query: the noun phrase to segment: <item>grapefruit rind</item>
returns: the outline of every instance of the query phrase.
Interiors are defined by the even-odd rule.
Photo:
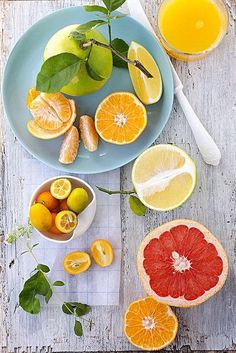
[[[173,332],[173,336],[172,336],[171,340],[167,341],[163,344],[157,347],[149,347],[141,345],[134,344],[132,340],[126,333],[126,327],[127,315],[129,311],[131,306],[136,303],[138,304],[141,301],[145,301],[148,297],[134,301],[131,303],[129,305],[125,313],[124,318],[124,331],[125,335],[130,343],[138,348],[145,350],[151,351],[155,351],[160,350],[168,346],[175,340],[178,330],[178,320],[175,314],[170,307],[166,304],[168,307],[168,316],[170,316],[174,319],[175,323],[175,328]],[[152,297],[151,297],[152,299],[154,298]]]
[[[177,208],[181,206],[189,199],[193,192],[196,186],[197,182],[197,170],[196,165],[193,159],[182,149],[175,145],[165,144],[161,144],[150,147],[146,150],[135,160],[132,171],[132,182],[137,193],[140,199],[144,205],[150,209],[161,212],[165,212],[170,211]],[[135,170],[137,166],[138,163],[142,157],[152,149],[156,149],[158,148],[163,149],[167,149],[177,151],[186,159],[188,169],[193,180],[192,187],[189,191],[189,192],[183,200],[179,203],[167,208],[159,208],[155,207],[152,205],[148,204],[138,190],[139,189],[137,184],[135,180]]]
[[[154,298],[158,301],[175,307],[191,307],[196,306],[204,302],[209,299],[219,291],[224,285],[227,278],[228,272],[228,260],[227,255],[223,247],[217,238],[204,226],[195,221],[187,219],[179,219],[164,224],[152,230],[143,240],[138,251],[137,258],[137,265],[139,276],[143,285],[143,287],[147,294]],[[144,258],[143,253],[146,246],[150,241],[151,239],[160,237],[160,235],[174,227],[179,225],[185,225],[189,228],[194,227],[200,230],[204,234],[206,241],[213,244],[218,252],[218,256],[222,259],[223,265],[223,270],[219,278],[217,285],[204,293],[203,295],[192,301],[187,300],[183,297],[179,298],[174,298],[170,296],[166,297],[162,297],[158,295],[154,292],[150,286],[149,281],[149,276],[147,275],[143,265]]]
[[[64,123],[61,128],[54,130],[47,130],[40,127],[35,121],[36,120],[29,120],[27,123],[27,128],[31,135],[32,135],[37,138],[47,140],[56,138],[64,134],[70,129],[74,122],[76,118],[76,109],[74,100],[70,100],[71,107],[72,113],[71,117],[68,122]]]

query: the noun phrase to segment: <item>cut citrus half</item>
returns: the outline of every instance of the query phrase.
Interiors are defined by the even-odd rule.
[[[37,98],[40,93],[41,92],[37,91],[35,87],[33,87],[29,89],[26,102],[26,106],[29,110],[30,105],[35,98]]]
[[[160,211],[168,211],[178,207],[184,203],[191,195],[195,187],[197,178],[196,167],[194,162],[185,151],[173,145],[157,145],[148,149],[138,157],[134,164],[132,172],[132,180],[136,191],[141,201],[149,208]]]
[[[54,197],[59,200],[62,200],[67,198],[71,192],[72,187],[71,183],[68,179],[64,178],[63,178],[53,181],[50,187],[50,191],[53,197]]]
[[[92,245],[91,246],[91,252],[94,260],[99,266],[103,267],[107,267],[111,265],[113,260],[113,250],[111,244],[106,240],[96,239],[98,240],[93,241]]]
[[[75,102],[71,99],[70,102],[72,113],[71,118],[65,123],[63,123],[61,127],[57,129],[53,130],[48,130],[44,128],[42,128],[37,124],[35,120],[29,120],[27,124],[27,128],[28,130],[34,137],[47,140],[56,138],[62,135],[68,131],[73,124],[76,118],[76,111]]]
[[[153,104],[159,101],[161,97],[162,93],[162,81],[160,72],[156,62],[149,52],[145,48],[139,44],[133,41],[129,48],[128,55],[128,59],[133,61],[138,60],[146,69],[153,77],[149,78],[139,69],[133,65],[129,64],[128,65],[130,76],[136,93],[140,100],[145,104]]]
[[[147,124],[147,114],[146,109],[136,96],[128,92],[117,92],[111,94],[100,103],[95,114],[95,126],[98,133],[103,140],[115,144],[120,144],[120,145],[132,143],[139,137],[144,130]]]
[[[67,234],[72,232],[76,227],[78,222],[77,217],[77,216],[74,212],[67,210],[63,211],[62,211],[57,214],[55,220],[55,224],[58,230],[62,232]]]
[[[85,252],[81,252],[77,251],[79,252],[73,252],[66,255],[63,261],[63,266],[65,271],[70,274],[75,275],[79,274],[86,271],[90,266],[91,264],[91,260],[89,254],[88,254]]]
[[[61,93],[41,93],[42,98],[46,101],[49,106],[53,108],[59,118],[62,122],[66,122],[70,119],[71,115],[71,108],[69,99],[68,99]]]
[[[79,134],[78,129],[74,126],[72,126],[67,132],[61,147],[59,157],[59,162],[64,164],[68,164],[73,163],[76,158],[78,153],[79,143]]]
[[[159,302],[153,298],[148,297],[133,302],[129,306],[125,314],[124,321],[124,332],[130,343],[139,348],[150,351],[162,349],[172,343],[176,336],[178,328],[178,322],[176,316],[168,305]]]
[[[145,237],[139,249],[137,259],[138,271],[144,287],[147,293],[159,301],[173,306],[182,307],[188,307],[200,304],[208,299],[221,289],[225,282],[228,272],[228,263],[227,256],[224,249],[218,240],[202,225],[191,220],[180,219],[162,225],[155,229]]]

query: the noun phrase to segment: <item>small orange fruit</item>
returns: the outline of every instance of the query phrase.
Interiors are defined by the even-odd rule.
[[[58,208],[59,206],[59,201],[54,197],[53,197],[49,191],[46,191],[41,193],[37,196],[36,201],[37,203],[41,203],[42,204],[46,207],[51,211]]]
[[[162,349],[172,343],[176,336],[178,328],[178,322],[176,316],[168,305],[160,303],[151,297],[146,297],[130,304],[125,314],[124,321],[124,332],[130,343],[139,348],[150,351]]]
[[[60,203],[59,207],[60,211],[67,210],[69,209],[67,205],[67,199],[63,199],[65,200],[61,200]]]
[[[93,242],[91,246],[91,252],[95,262],[100,266],[102,267],[106,267],[110,266],[113,260],[113,250],[111,245],[107,240],[103,240],[99,239],[94,241]]]
[[[60,230],[59,231],[55,224],[55,220],[57,213],[53,212],[51,213],[52,217],[52,225],[48,231],[53,234],[58,235],[63,234]]]
[[[120,145],[132,143],[139,137],[144,130],[147,124],[147,114],[146,109],[144,106],[135,95],[129,92],[117,92],[111,94],[100,103],[95,114],[95,126],[98,133],[103,140],[115,144],[120,144]]]
[[[79,134],[78,129],[74,126],[72,126],[67,132],[64,140],[60,150],[59,161],[60,163],[67,164],[73,163],[76,158],[78,153],[79,143]]]
[[[35,87],[33,87],[29,89],[26,102],[26,106],[29,110],[30,105],[35,98],[37,98],[37,97],[40,93],[41,92],[37,91]]]
[[[63,233],[69,234],[70,233],[75,229],[78,223],[77,215],[74,212],[67,210],[59,212],[56,216],[55,221],[55,223],[56,227]]]
[[[77,251],[79,252],[73,252],[66,255],[63,261],[63,266],[65,271],[70,274],[75,275],[79,274],[86,271],[90,266],[91,264],[91,260],[89,254],[85,253],[87,252],[83,252]]]
[[[44,232],[51,228],[52,222],[52,216],[50,212],[43,204],[39,203],[36,203],[31,206],[29,214],[30,220],[33,226],[34,227],[41,232]]]

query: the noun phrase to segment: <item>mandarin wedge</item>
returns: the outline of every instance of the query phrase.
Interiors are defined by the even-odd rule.
[[[178,328],[178,322],[176,316],[168,305],[161,303],[150,297],[146,297],[130,304],[125,314],[124,323],[124,332],[130,343],[139,348],[150,351],[162,349],[172,343],[176,336]]]
[[[117,92],[111,94],[100,103],[95,114],[95,126],[98,133],[103,140],[110,143],[122,145],[134,142],[141,134],[144,130],[147,124],[147,114],[146,109],[142,103],[138,99],[135,95],[129,92]]]
[[[64,140],[60,150],[59,161],[60,163],[64,164],[68,164],[73,163],[76,158],[78,153],[79,143],[79,134],[78,129],[74,126],[72,126],[67,132]]]
[[[41,92],[37,91],[35,87],[33,87],[29,89],[26,102],[26,106],[29,110],[30,105],[35,98],[37,98],[40,93]]]
[[[54,109],[57,115],[62,122],[66,122],[70,119],[71,115],[71,110],[70,101],[61,93],[41,93],[42,98]]]

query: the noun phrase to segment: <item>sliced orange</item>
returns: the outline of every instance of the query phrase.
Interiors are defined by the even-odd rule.
[[[35,87],[33,87],[29,89],[26,102],[26,106],[29,110],[30,105],[35,98],[37,98],[37,97],[40,93],[41,92],[37,91]]]
[[[100,266],[102,267],[106,267],[110,266],[113,260],[113,250],[111,245],[107,240],[103,240],[99,239],[93,242],[91,246],[91,252],[95,262]]]
[[[71,110],[72,108],[72,114],[70,119],[68,122],[61,124],[63,125],[59,128],[54,130],[48,130],[44,128],[42,128],[37,124],[35,120],[29,120],[27,124],[27,128],[28,130],[34,137],[47,140],[56,138],[62,135],[68,131],[73,124],[76,118],[76,111],[75,102],[72,100],[70,100]]]
[[[53,197],[54,197],[59,200],[62,200],[67,199],[67,198],[71,192],[72,188],[72,186],[70,180],[65,178],[61,178],[53,181],[50,187],[50,191]]]
[[[144,350],[152,351],[162,349],[172,343],[176,336],[178,328],[178,322],[176,316],[168,305],[160,303],[151,297],[146,297],[130,304],[125,314],[124,323],[124,332],[129,341],[135,346]]]
[[[73,163],[76,158],[78,153],[79,143],[79,134],[78,129],[74,126],[72,126],[67,132],[64,140],[60,150],[59,161],[60,163],[67,164]]]
[[[138,99],[135,95],[129,92],[118,92],[116,93],[112,93],[101,102],[98,107],[95,116],[95,123],[96,129],[101,138],[106,141],[111,143],[123,145],[124,144],[128,144],[134,142],[141,134],[144,130],[147,124],[147,114],[146,109],[142,103]]]
[[[57,115],[62,122],[66,122],[70,119],[71,115],[71,110],[70,101],[61,93],[41,93],[42,98],[54,109]]]
[[[91,264],[91,260],[89,254],[85,253],[87,252],[82,252],[78,251],[77,252],[73,252],[66,255],[63,261],[63,266],[65,271],[70,274],[75,275],[79,274],[86,271],[90,266]]]
[[[78,222],[77,217],[77,216],[74,212],[67,210],[66,210],[58,213],[55,218],[55,224],[58,230],[62,232],[63,233],[69,234],[70,233],[76,228]]]

